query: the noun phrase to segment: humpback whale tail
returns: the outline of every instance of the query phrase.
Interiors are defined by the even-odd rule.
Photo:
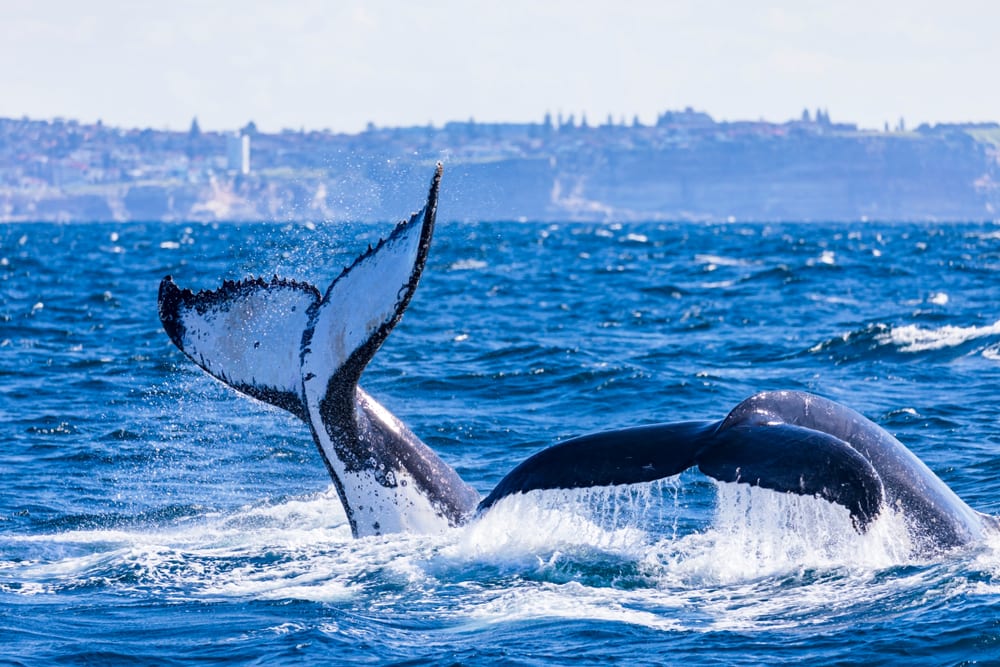
[[[276,278],[226,282],[217,290],[195,292],[180,289],[168,275],[160,284],[158,305],[161,321],[171,340],[190,358],[212,376],[247,395],[290,411],[308,424],[341,497],[355,536],[411,529],[425,531],[459,523],[472,511],[479,496],[397,419],[358,386],[362,372],[402,316],[413,295],[426,261],[434,226],[442,167],[438,164],[424,209],[397,225],[390,235],[363,253],[334,280],[323,295],[312,285]]]

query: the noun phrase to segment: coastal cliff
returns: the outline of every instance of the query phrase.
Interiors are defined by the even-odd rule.
[[[292,131],[266,135],[250,125],[234,133],[201,132],[195,121],[188,132],[119,129],[66,121],[0,120],[0,221],[187,220],[394,220],[418,199],[427,172],[437,160],[445,161],[448,186],[442,191],[441,214],[444,219],[505,220],[701,220],[710,221],[847,220],[991,220],[1000,217],[1000,128],[997,124],[941,125],[876,132],[831,122],[822,114],[780,124],[761,122],[717,123],[706,114],[689,110],[664,113],[655,125],[553,123],[517,124],[449,123],[443,127],[375,128],[356,134]]]

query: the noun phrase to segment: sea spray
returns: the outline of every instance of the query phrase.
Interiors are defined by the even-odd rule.
[[[732,483],[719,483],[716,508],[711,526],[698,537],[699,548],[692,549],[676,562],[677,567],[720,582],[747,580],[788,571],[845,567],[871,569],[890,567],[907,561],[911,552],[911,544],[904,524],[900,518],[887,511],[863,535],[856,532],[847,508],[819,499]]]

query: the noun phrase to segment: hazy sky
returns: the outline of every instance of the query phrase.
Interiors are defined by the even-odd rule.
[[[159,2],[96,0],[0,0],[0,117],[69,118],[123,126],[186,129],[195,115],[204,129],[236,129],[252,119],[265,132],[291,127],[356,132],[370,121],[380,126],[440,124],[450,120],[505,121],[541,120],[545,112],[586,115],[591,124],[635,115],[650,123],[660,111],[691,106],[721,119],[788,120],[806,108],[828,108],[832,118],[876,128],[904,117],[910,127],[922,122],[1000,120],[1000,0],[881,2],[877,0],[778,0],[771,2],[581,0],[419,1],[287,0],[264,2],[249,0],[166,0]]]

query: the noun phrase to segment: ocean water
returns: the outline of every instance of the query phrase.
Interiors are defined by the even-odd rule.
[[[156,315],[157,282],[169,273],[183,286],[212,289],[224,279],[276,274],[325,286],[362,249],[392,228],[386,225],[169,224],[0,225],[0,664],[799,664],[995,664],[1000,662],[1000,536],[934,557],[914,552],[896,517],[884,516],[864,537],[854,533],[845,509],[821,501],[714,482],[692,471],[648,486],[511,496],[479,521],[439,536],[395,535],[355,540],[306,427],[292,416],[237,394],[204,375],[168,342]],[[427,269],[410,309],[365,374],[361,383],[484,494],[519,461],[548,444],[585,432],[661,421],[721,418],[742,399],[762,389],[797,389],[819,393],[859,410],[899,437],[971,505],[981,511],[1000,514],[1000,226],[985,224],[439,224]]]

